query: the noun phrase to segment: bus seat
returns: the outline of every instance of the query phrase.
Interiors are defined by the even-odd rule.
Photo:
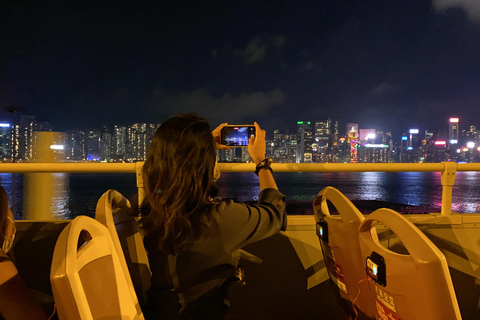
[[[114,244],[118,252],[123,252],[125,259],[121,259],[121,263],[125,270],[125,274],[131,277],[126,280],[132,283],[141,306],[145,305],[146,299],[146,292],[151,284],[151,273],[147,255],[143,242],[143,238],[134,216],[132,214],[132,209],[129,200],[116,190],[110,189],[101,196],[97,203],[95,215],[95,219],[107,227],[111,235]]]
[[[453,285],[445,256],[419,229],[399,213],[389,209],[379,209],[367,216],[361,224],[359,230],[359,238],[364,265],[371,281],[369,281],[370,293],[375,302],[376,319],[399,319],[406,320],[419,319],[444,320],[461,319],[460,313]],[[383,224],[393,232],[403,244],[409,254],[402,254],[391,251],[380,244],[376,231],[374,233],[376,221]]]
[[[62,231],[56,243],[53,256],[50,277],[54,299],[60,320],[122,319],[143,320],[144,316],[136,300],[132,295],[133,290],[126,280],[120,259],[107,228],[97,221],[87,216],[78,216]]]
[[[362,312],[364,316],[371,318],[375,318],[374,307],[374,302],[371,298],[368,292],[368,287],[364,265],[364,261],[361,256],[358,235],[358,229],[364,217],[351,201],[344,196],[340,191],[332,187],[326,187],[316,197],[313,204],[313,210],[317,224],[317,232],[330,279],[337,286],[340,297],[354,304],[356,308]],[[329,210],[328,201],[337,209],[339,215],[331,215]]]

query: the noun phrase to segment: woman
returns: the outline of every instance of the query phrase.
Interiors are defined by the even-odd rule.
[[[214,181],[216,166],[216,148],[228,149],[220,144],[220,130],[227,124],[222,124],[212,132],[207,121],[200,116],[193,114],[182,114],[171,118],[162,124],[155,134],[143,168],[145,191],[145,199],[141,206],[142,226],[146,232],[145,243],[152,272],[152,285],[147,293],[146,319],[222,319],[228,310],[227,289],[233,281],[238,259],[237,250],[248,244],[268,237],[280,231],[285,221],[285,198],[278,190],[271,171],[269,159],[265,159],[265,132],[255,122],[256,136],[250,136],[248,150],[257,167],[261,191],[257,205],[251,206],[230,201],[213,201],[217,191]]]
[[[39,304],[34,301],[30,295],[25,285],[21,279],[15,266],[6,254],[12,247],[15,234],[15,227],[13,215],[8,205],[8,198],[4,189],[0,185],[0,319],[13,320],[43,320],[47,318],[41,309]]]

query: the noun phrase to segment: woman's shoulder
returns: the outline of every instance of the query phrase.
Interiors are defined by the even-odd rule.
[[[219,199],[215,201],[215,202],[211,207],[211,212],[215,214],[222,214],[227,213],[238,210],[241,210],[245,208],[246,204],[242,202],[238,202],[233,200],[234,199]]]

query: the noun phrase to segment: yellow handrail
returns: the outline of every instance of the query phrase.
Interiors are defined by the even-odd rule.
[[[441,181],[443,189],[442,194],[442,202],[441,215],[452,215],[451,208],[452,189],[454,184],[457,171],[480,171],[480,163],[469,163],[461,164],[450,162],[444,162],[442,163],[274,163],[272,166],[274,172],[439,172],[442,174]],[[61,162],[59,163],[0,163],[0,172],[7,173],[44,173],[48,172],[52,173],[57,172],[82,173],[136,173],[137,181],[137,186],[139,189],[139,200],[143,200],[143,184],[141,170],[142,172],[143,162],[129,163],[83,163]],[[253,172],[255,168],[254,164],[250,163],[219,163],[219,170],[222,172]]]
[[[272,164],[273,172],[443,172],[447,164],[455,166],[457,171],[480,171],[480,163],[468,163],[462,164],[447,162],[442,163],[276,163]],[[82,172],[101,173],[115,172],[122,173],[133,173],[137,171],[137,167],[143,165],[143,162],[131,163],[94,163],[96,162],[84,163],[61,162],[59,163],[0,163],[0,172],[5,173],[49,172],[59,172],[82,173]],[[250,163],[219,163],[219,169],[223,172],[254,172],[254,164]]]
[[[55,163],[0,163],[0,172],[7,173],[53,173],[58,172],[81,173],[106,173],[110,172],[123,173],[132,173],[136,172],[136,163],[83,163],[61,162]]]

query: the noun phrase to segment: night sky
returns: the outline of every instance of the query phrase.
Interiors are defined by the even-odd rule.
[[[0,107],[17,106],[25,108],[39,120],[52,122],[55,130],[99,128],[103,125],[126,124],[137,122],[159,123],[179,112],[194,111],[203,115],[215,126],[220,123],[245,124],[257,121],[270,133],[277,128],[295,130],[296,120],[322,121],[329,117],[339,121],[341,134],[347,121],[358,123],[360,128],[376,128],[400,134],[410,128],[447,130],[449,116],[460,116],[461,130],[473,124],[480,128],[480,0],[412,0],[390,1],[381,0],[253,1],[67,1],[0,1]]]

